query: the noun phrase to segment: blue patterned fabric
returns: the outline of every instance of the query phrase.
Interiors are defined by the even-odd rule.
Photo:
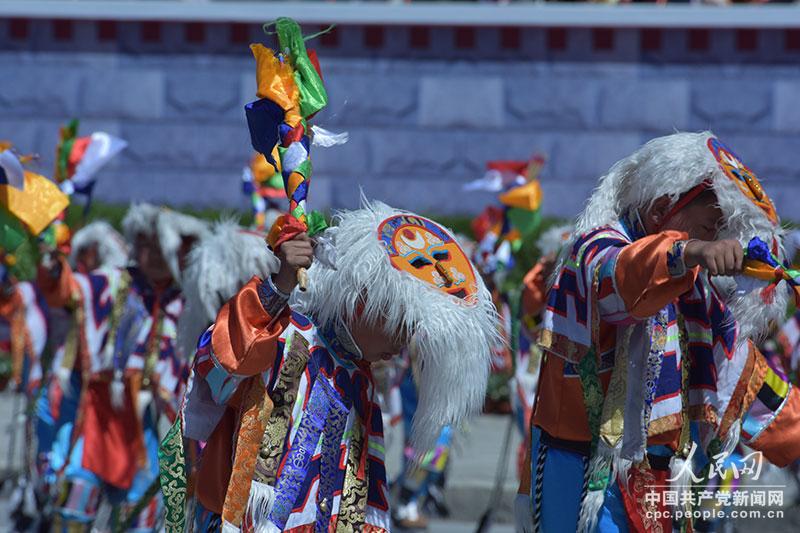
[[[579,512],[584,490],[587,459],[579,454],[564,450],[546,446],[541,441],[539,429],[534,427],[532,431],[532,460],[531,495],[535,524],[538,518],[539,531],[550,533],[574,533],[577,529]],[[618,485],[615,484],[606,491],[605,499],[598,519],[597,533],[625,533],[629,531],[627,518]]]

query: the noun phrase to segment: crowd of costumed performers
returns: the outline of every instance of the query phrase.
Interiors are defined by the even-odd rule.
[[[84,137],[78,135],[78,121],[73,121],[61,129],[52,181],[28,169],[37,167],[37,158],[21,155],[6,143],[1,154],[4,192],[0,214],[3,289],[0,306],[4,325],[0,342],[5,386],[24,392],[25,407],[12,409],[15,416],[21,411],[27,416],[22,434],[12,427],[11,448],[25,450],[24,470],[9,494],[15,530],[89,531],[96,523],[101,506],[105,506],[108,527],[126,524],[133,530],[154,530],[161,521],[161,501],[158,493],[158,444],[164,428],[176,417],[189,369],[185,355],[176,350],[176,331],[183,304],[180,287],[189,249],[209,231],[206,223],[174,211],[145,204],[131,206],[122,223],[122,236],[106,221],[86,222],[94,187],[102,167],[127,145],[124,141],[101,131]],[[75,196],[85,196],[83,214],[70,221],[67,208]],[[130,512],[145,501],[134,517]]]
[[[347,143],[347,133],[333,133],[311,123],[328,102],[320,64],[296,22],[282,17],[264,29],[278,38],[275,50],[254,43],[257,94],[244,108],[254,154],[243,175],[243,191],[252,205],[252,224],[245,228],[232,218],[208,222],[163,206],[131,204],[117,231],[108,221],[90,219],[93,190],[105,167],[127,144],[103,131],[80,137],[76,120],[61,128],[52,180],[38,173],[38,159],[0,142],[0,387],[13,393],[12,414],[26,422],[11,425],[10,454],[24,452],[24,469],[4,486],[15,531],[140,532],[379,532],[425,529],[430,515],[449,516],[444,489],[456,439],[469,432],[469,418],[483,411],[508,418],[500,464],[515,460],[520,484],[513,510],[517,531],[722,531],[721,519],[694,518],[693,510],[726,508],[723,500],[664,499],[666,490],[734,491],[755,452],[783,475],[796,474],[800,450],[800,395],[795,389],[800,361],[800,313],[789,312],[800,291],[800,271],[794,267],[800,234],[784,232],[772,203],[753,172],[712,133],[678,133],[653,140],[609,169],[575,222],[555,225],[542,219],[541,154],[526,161],[493,161],[465,190],[491,192],[495,199],[472,223],[471,236],[457,234],[432,219],[361,196],[360,207],[326,216],[310,209],[311,151]],[[499,466],[493,498],[477,529],[485,532],[504,494],[506,466]],[[403,449],[401,464],[387,466],[386,447],[393,442]],[[509,447],[515,427],[522,436],[518,451]]]

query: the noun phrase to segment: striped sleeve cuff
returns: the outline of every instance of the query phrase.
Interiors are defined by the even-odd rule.
[[[289,295],[284,293],[277,288],[269,276],[259,284],[258,291],[259,299],[264,309],[271,317],[275,317],[281,312],[288,302]]]
[[[684,276],[687,272],[687,268],[684,261],[684,249],[688,241],[680,240],[675,242],[667,252],[667,265],[668,271],[671,277],[676,278]]]
[[[746,413],[742,422],[742,438],[746,445],[756,440],[761,434],[773,421],[779,414],[785,405],[791,389],[791,385],[786,378],[775,372],[772,368],[768,368],[761,386],[755,398]]]

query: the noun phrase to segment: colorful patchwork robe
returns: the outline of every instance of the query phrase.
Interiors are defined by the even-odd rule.
[[[47,341],[48,315],[47,306],[41,294],[34,285],[28,282],[17,282],[8,295],[0,296],[0,364],[8,369],[0,372],[0,381],[11,382],[14,386],[21,387],[30,398],[40,384],[42,376],[41,359]],[[0,391],[4,388],[5,383],[0,383]]]
[[[539,342],[545,352],[532,424],[556,439],[589,444],[598,429],[590,429],[590,406],[611,402],[619,408],[617,417],[610,420],[608,438],[622,438],[622,455],[640,461],[646,446],[665,445],[674,451],[684,449],[688,433],[687,421],[699,423],[701,444],[705,449],[730,437],[732,425],[741,421],[741,440],[780,467],[800,457],[800,395],[779,372],[773,371],[749,339],[740,339],[738,324],[705,273],[684,266],[679,242],[688,238],[685,234],[668,231],[649,236],[626,221],[590,231],[575,242],[549,295]],[[585,389],[583,384],[599,383],[595,390]],[[592,365],[583,364],[586,357],[595,358]],[[629,521],[637,520],[629,510]]]
[[[138,393],[144,389],[150,390],[155,403],[154,418],[162,414],[174,419],[188,373],[188,366],[175,352],[176,324],[183,305],[179,290],[174,287],[159,291],[154,290],[138,269],[100,268],[88,274],[74,273],[63,260],[59,277],[53,278],[47,271],[41,270],[38,282],[51,306],[69,310],[72,327],[56,350],[53,365],[53,374],[65,369],[75,390],[71,394],[79,394],[78,406],[69,413],[59,413],[65,391],[61,391],[62,380],[50,380],[47,405],[39,411],[48,410],[50,420],[56,431],[66,423],[72,424],[69,448],[73,449],[79,439],[84,439],[80,466],[103,482],[123,490],[130,489],[137,472],[150,463],[157,464],[156,455],[148,458],[144,448],[144,424],[137,411]],[[125,376],[124,406],[118,410],[112,406],[110,387],[115,372]]]
[[[359,352],[343,327],[322,331],[307,317],[291,311],[272,284],[254,278],[221,310],[214,325],[201,337],[183,413],[184,436],[206,442],[198,473],[196,494],[202,507],[221,516],[224,530],[250,530],[256,525],[266,525],[270,531],[388,531],[390,527],[389,500],[386,482],[382,420],[370,366],[358,356]],[[167,526],[174,513],[182,510],[167,507]]]

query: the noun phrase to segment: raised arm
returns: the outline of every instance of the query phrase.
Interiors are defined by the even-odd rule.
[[[75,279],[75,275],[65,257],[60,257],[45,261],[38,267],[37,278],[37,286],[43,295],[48,306],[52,308],[61,308],[68,307],[74,304],[73,298],[78,294],[79,288]]]
[[[647,236],[632,242],[627,241],[622,234],[609,228],[594,230],[577,241],[570,258],[576,271],[579,294],[583,297],[597,301],[601,318],[611,323],[622,323],[640,320],[653,315],[677,297],[691,288],[695,280],[696,270],[687,268],[683,261],[683,251],[687,237],[684,233],[669,231]]]
[[[545,307],[547,295],[547,280],[548,272],[552,270],[551,261],[540,260],[526,275],[523,280],[522,305],[522,310],[525,317],[537,317]]]
[[[271,279],[261,280],[255,276],[229,301],[221,308],[214,325],[201,339],[198,350],[197,371],[206,378],[215,401],[224,404],[244,378],[271,370],[276,357],[278,337],[289,322],[288,298],[296,283],[298,269],[310,267],[313,255],[313,247],[307,235],[301,234],[282,243],[276,253],[281,262],[280,270]],[[200,358],[208,362],[201,365]]]
[[[279,291],[269,279],[263,281],[254,277],[228,302],[221,308],[211,333],[211,350],[216,363],[227,372],[241,376],[251,376],[265,371],[271,368],[276,352],[277,338],[289,322],[289,313],[287,305],[288,295]]]

